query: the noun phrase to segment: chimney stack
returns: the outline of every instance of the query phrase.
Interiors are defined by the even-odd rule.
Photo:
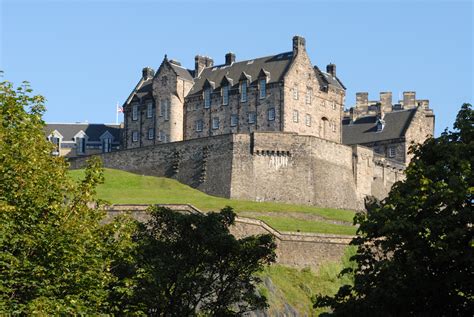
[[[381,106],[383,113],[391,112],[392,110],[392,92],[380,92],[380,100]]]
[[[195,77],[199,77],[200,74],[204,68],[208,67],[212,67],[214,63],[212,58],[205,56],[196,55],[195,58]]]
[[[234,53],[230,52],[225,55],[225,65],[230,65],[235,62],[236,56]]]
[[[359,108],[367,108],[368,106],[368,92],[357,92],[356,95],[356,107]]]
[[[403,105],[404,109],[406,109],[415,108],[416,106],[416,93],[412,91],[408,92],[403,92]]]
[[[332,77],[336,77],[336,65],[332,63],[331,63],[327,65],[326,69],[328,74],[332,75]]]
[[[293,56],[299,55],[298,54],[299,52],[304,51],[305,51],[305,38],[297,35],[293,37]]]
[[[154,71],[153,69],[149,67],[146,67],[142,69],[142,76],[144,80],[146,80],[152,78],[154,75]]]

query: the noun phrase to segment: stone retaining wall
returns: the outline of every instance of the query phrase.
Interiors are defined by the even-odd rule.
[[[270,234],[274,236],[277,247],[276,251],[277,257],[276,263],[292,267],[300,268],[309,267],[316,270],[323,262],[330,262],[339,261],[343,255],[344,251],[353,237],[351,236],[323,234],[292,232],[281,232],[268,225],[263,221],[251,218],[240,217],[236,216],[235,223],[230,229],[231,233],[237,238],[245,237],[250,235],[263,234]],[[114,205],[107,208],[107,216],[106,221],[110,221],[114,217],[120,214],[129,213],[136,219],[140,221],[146,221],[148,217],[146,210],[149,205]],[[195,213],[201,213],[201,211],[191,205],[170,205],[162,204],[161,206],[169,208],[176,211]]]

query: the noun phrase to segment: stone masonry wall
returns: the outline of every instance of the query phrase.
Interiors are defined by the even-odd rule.
[[[310,135],[340,143],[341,143],[341,124],[345,94],[344,90],[335,90],[325,91],[320,89],[320,85],[306,50],[304,42],[295,40],[293,53],[295,57],[284,78],[284,127],[282,131],[287,132],[295,132],[302,135]]]
[[[309,267],[316,270],[322,263],[339,261],[352,238],[351,236],[324,234],[320,234],[293,232],[281,232],[273,228],[261,220],[237,216],[234,225],[230,227],[230,232],[238,239],[252,235],[265,234],[269,234],[273,236],[277,245],[276,252],[277,257],[276,263],[292,267],[301,268]],[[145,210],[147,209],[148,205],[113,205],[108,208],[106,222],[112,221],[110,220],[119,214],[125,213],[129,213],[136,219],[140,221],[146,221],[149,217]],[[160,205],[176,211],[183,212],[202,212],[190,205]]]
[[[104,167],[124,170],[139,174],[155,176],[163,176],[176,179],[181,182],[212,195],[226,197],[230,196],[232,158],[232,135],[224,135],[215,137],[191,140],[183,142],[168,143],[128,150],[100,154]],[[75,169],[84,167],[87,157],[70,159],[71,168]]]
[[[264,132],[249,134],[230,134],[151,146],[141,148],[101,154],[105,167],[125,170],[140,174],[170,177],[212,195],[258,201],[270,201],[355,210],[363,208],[363,200],[366,195],[374,195],[379,198],[384,198],[393,183],[401,178],[403,167],[382,157],[373,154],[372,150],[359,146],[347,146],[312,136],[303,136],[291,133]],[[71,159],[71,168],[79,168],[84,166],[86,157]]]

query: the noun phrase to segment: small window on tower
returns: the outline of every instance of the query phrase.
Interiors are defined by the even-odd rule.
[[[238,116],[239,115],[233,114],[231,116],[231,127],[234,127],[238,125]]]
[[[268,110],[268,120],[270,121],[274,121],[275,119],[275,108],[271,108],[269,109]]]
[[[219,129],[219,119],[218,117],[214,117],[212,120],[212,128],[215,129]]]
[[[394,158],[396,155],[396,148],[394,147],[389,147],[388,155],[390,158]]]

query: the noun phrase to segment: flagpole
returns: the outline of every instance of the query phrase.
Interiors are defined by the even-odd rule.
[[[119,110],[119,104],[117,101],[116,108],[116,125],[118,125],[118,118],[119,114],[118,116]]]

